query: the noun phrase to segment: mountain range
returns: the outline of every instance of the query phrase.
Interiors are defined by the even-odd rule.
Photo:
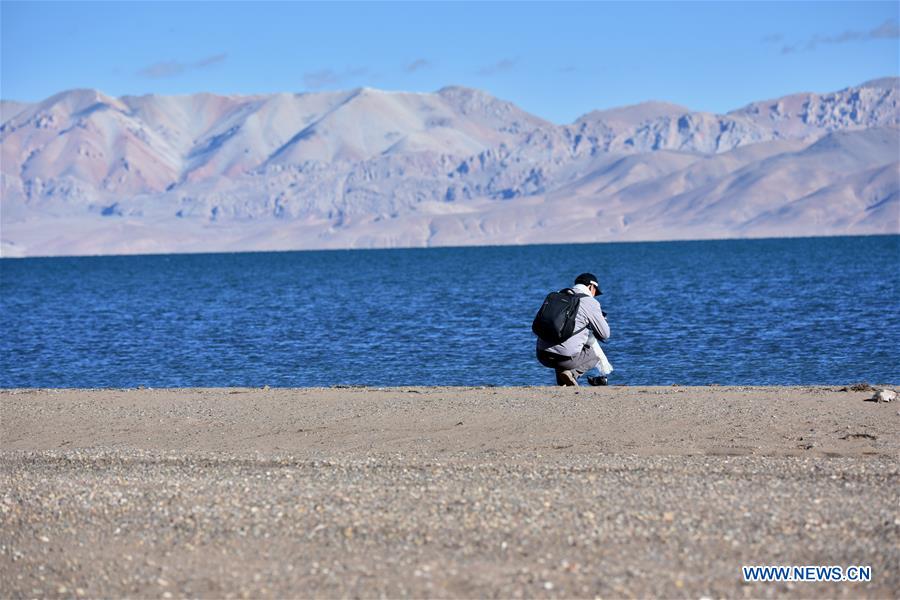
[[[212,95],[111,97],[95,90],[68,90],[36,103],[0,103],[0,254],[4,256],[74,255],[506,244],[900,233],[900,78],[884,78],[829,93],[802,93],[753,103],[720,116],[658,101],[588,113],[569,125],[556,125],[475,88],[447,87],[433,93],[389,92],[366,88],[343,92],[233,96]]]

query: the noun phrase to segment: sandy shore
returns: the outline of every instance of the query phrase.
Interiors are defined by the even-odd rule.
[[[0,594],[4,597],[435,597],[697,597],[897,597],[900,592],[900,405],[864,402],[872,393],[821,387],[785,388],[709,387],[611,388],[404,388],[113,390],[0,390],[0,550]],[[741,565],[871,565],[870,583],[743,583]]]

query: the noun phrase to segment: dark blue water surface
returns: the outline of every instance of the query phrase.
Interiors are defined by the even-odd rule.
[[[338,384],[377,385],[549,385],[552,374],[536,363],[530,323],[546,292],[569,285],[582,270],[599,274],[613,335],[605,350],[615,369],[611,384],[826,384],[900,381],[900,236],[873,237],[462,248],[28,259],[0,260],[0,387],[326,386]]]

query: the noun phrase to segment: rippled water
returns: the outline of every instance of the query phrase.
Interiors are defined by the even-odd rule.
[[[580,271],[594,271],[600,278],[613,335],[605,350],[616,369],[611,384],[825,384],[900,381],[900,275],[900,236],[846,238],[603,244],[506,247],[0,260],[0,387],[327,386],[337,384],[382,385],[526,385],[551,383],[550,372],[536,364],[530,323],[547,291],[568,285]]]

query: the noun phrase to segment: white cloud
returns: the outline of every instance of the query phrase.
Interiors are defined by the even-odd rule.
[[[221,53],[203,58],[197,61],[189,62],[184,62],[172,60],[158,62],[140,69],[136,72],[139,76],[152,79],[158,79],[174,77],[178,76],[190,70],[201,69],[206,68],[224,62],[227,58],[227,54]]]

